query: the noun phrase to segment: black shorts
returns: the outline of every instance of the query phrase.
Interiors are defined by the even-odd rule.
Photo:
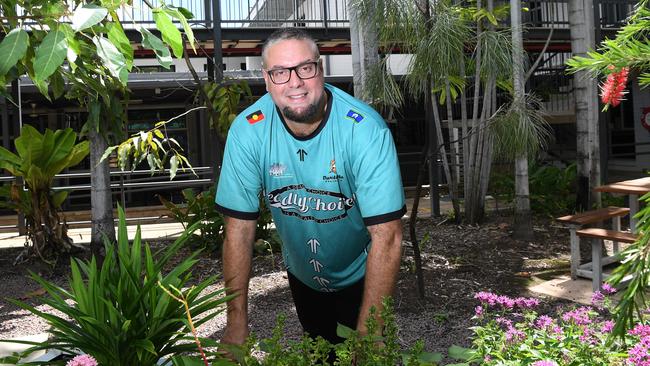
[[[356,283],[342,290],[330,293],[317,291],[304,284],[288,271],[288,278],[298,317],[304,331],[312,337],[321,336],[332,344],[341,343],[344,339],[336,335],[337,323],[341,323],[349,328],[356,329],[363,294],[364,282],[363,278]]]

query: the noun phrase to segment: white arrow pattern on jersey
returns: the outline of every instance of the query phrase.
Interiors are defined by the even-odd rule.
[[[323,266],[320,262],[314,259],[312,259],[308,262],[313,265],[314,269],[314,271],[320,273]]]
[[[307,240],[307,245],[309,245],[312,253],[316,254],[320,245],[319,241],[317,239],[313,238],[308,241]]]
[[[316,276],[315,276],[311,279],[313,279],[319,283],[321,287],[327,287],[330,282],[330,281],[322,277]]]

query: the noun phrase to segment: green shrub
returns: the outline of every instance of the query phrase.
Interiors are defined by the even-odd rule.
[[[419,341],[411,350],[403,351],[399,342],[393,308],[390,300],[385,300],[381,316],[384,321],[384,336],[361,336],[355,331],[340,324],[336,332],[346,340],[342,344],[333,345],[320,337],[315,339],[305,336],[299,341],[284,341],[284,317],[280,316],[274,329],[272,337],[258,342],[253,335],[242,348],[233,352],[237,360],[241,365],[252,366],[308,366],[325,364],[331,351],[337,355],[333,365],[344,366],[360,365],[369,366],[393,366],[397,365],[414,366],[436,365],[442,358],[440,354],[434,354],[423,352],[423,344]],[[368,334],[374,334],[378,326],[372,315],[367,323]],[[266,354],[261,358],[252,355],[256,351],[262,351]]]
[[[94,357],[100,365],[121,366],[154,366],[159,359],[196,351],[197,347],[188,327],[185,305],[173,299],[165,292],[164,288],[182,289],[181,294],[187,301],[190,313],[199,319],[193,323],[197,327],[217,315],[221,307],[229,298],[222,296],[223,290],[199,294],[217,280],[215,275],[188,289],[192,266],[197,262],[198,251],[185,259],[163,274],[163,269],[178,252],[196,227],[191,227],[171,245],[154,255],[148,245],[142,245],[139,226],[131,246],[128,240],[124,211],[119,207],[118,244],[105,243],[106,256],[101,266],[94,257],[89,261],[71,260],[70,291],[55,285],[32,273],[32,278],[46,290],[49,296],[42,299],[43,303],[61,312],[62,316],[44,312],[28,304],[15,300],[10,301],[49,322],[52,338],[42,344],[33,344],[26,354],[45,349],[54,349],[69,353],[75,353],[79,350]]]
[[[575,211],[576,197],[576,188],[577,174],[576,165],[572,164],[564,168],[548,165],[541,165],[533,162],[529,167],[529,182],[530,202],[531,210],[536,213],[549,216],[554,216]],[[493,195],[498,199],[503,199],[511,203],[514,199],[514,190],[515,186],[514,173],[495,173],[491,180],[491,190]]]
[[[161,196],[158,196],[161,202],[171,213],[174,219],[183,225],[184,229],[194,226],[198,229],[188,239],[188,244],[194,247],[204,248],[212,250],[221,250],[224,238],[223,234],[224,224],[223,216],[216,210],[215,199],[215,188],[213,187],[208,190],[196,194],[193,188],[187,188],[181,191],[185,202],[179,206]]]
[[[175,220],[181,223],[185,229],[194,225],[199,229],[188,238],[188,243],[195,248],[204,248],[213,251],[220,251],[223,245],[224,237],[224,217],[216,210],[215,199],[215,188],[213,187],[208,190],[196,194],[193,188],[187,188],[182,191],[184,203],[178,205],[158,195],[160,201],[170,212]],[[264,200],[260,198],[260,213],[257,223],[255,237],[256,241],[255,250],[256,254],[274,253],[280,250],[280,240],[275,230],[271,229],[272,218],[271,213]]]

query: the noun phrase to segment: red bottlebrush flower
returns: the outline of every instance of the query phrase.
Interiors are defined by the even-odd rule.
[[[604,104],[606,104],[605,109],[610,105],[615,107],[619,105],[623,97],[626,93],[625,90],[629,74],[629,68],[625,67],[622,68],[618,71],[614,71],[615,67],[612,65],[608,67],[611,72],[607,77],[605,83],[601,85],[601,99]]]

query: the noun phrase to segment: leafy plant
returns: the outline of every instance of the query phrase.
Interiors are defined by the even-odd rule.
[[[139,226],[132,245],[129,244],[124,211],[118,207],[119,215],[118,240],[117,245],[105,241],[106,256],[101,266],[94,257],[89,261],[71,260],[70,291],[58,286],[33,273],[31,277],[46,290],[49,296],[42,299],[43,303],[59,311],[62,315],[47,313],[23,302],[10,300],[16,304],[50,323],[52,338],[44,343],[19,342],[33,345],[26,353],[47,349],[57,349],[69,354],[79,350],[94,357],[101,365],[124,366],[140,365],[144,366],[155,365],[158,360],[165,357],[173,357],[197,350],[187,321],[185,305],[169,297],[164,288],[180,289],[176,295],[185,300],[188,306],[187,311],[201,319],[192,323],[197,327],[216,316],[229,297],[221,297],[223,290],[200,294],[217,280],[215,275],[194,286],[187,288],[192,275],[191,271],[199,252],[195,252],[165,273],[164,269],[178,252],[196,227],[190,227],[172,244],[154,255],[148,245],[142,245]],[[214,344],[208,340],[201,340],[205,344]]]
[[[573,212],[575,209],[576,197],[576,186],[577,172],[575,163],[563,168],[554,166],[537,164],[533,163],[529,167],[530,204],[533,211],[540,214],[551,216],[568,212]],[[495,173],[493,178],[492,184],[493,194],[506,200],[511,202],[514,198],[514,179],[511,174]]]
[[[620,256],[624,259],[607,281],[615,286],[626,280],[630,281],[616,309],[616,323],[615,334],[622,337],[627,330],[632,328],[635,322],[640,319],[644,321],[648,302],[646,291],[650,285],[650,192],[640,198],[645,204],[635,216],[638,221],[636,229],[638,236],[637,241],[623,250]]]
[[[161,202],[170,212],[175,220],[181,223],[186,230],[190,227],[194,226],[198,229],[192,233],[188,240],[190,245],[206,248],[220,250],[222,246],[224,238],[223,230],[224,222],[222,215],[216,210],[215,203],[215,188],[213,186],[208,190],[196,194],[193,188],[187,188],[182,191],[182,195],[185,201],[184,204],[178,205],[161,196],[157,196]]]
[[[23,178],[28,192],[23,191],[23,187],[14,183],[10,188],[4,188],[1,193],[10,201],[9,206],[25,215],[27,226],[27,235],[31,244],[26,249],[29,255],[34,255],[49,263],[60,253],[69,251],[72,246],[72,241],[67,234],[67,226],[59,213],[61,205],[69,193],[64,191],[53,192],[52,186],[55,175],[60,173],[65,169],[78,164],[88,155],[89,149],[88,141],[77,143],[77,134],[70,129],[52,131],[47,128],[43,135],[30,125],[23,125],[20,136],[15,140],[16,154],[0,146],[0,167],[14,176]]]
[[[533,298],[512,298],[485,292],[477,293],[475,297],[480,301],[474,318],[478,324],[473,329],[472,348],[452,347],[449,352],[450,356],[463,361],[455,366],[483,365],[487,366],[496,365],[504,366],[525,365],[544,366],[577,365],[585,366],[642,365],[632,362],[632,354],[628,355],[625,351],[626,343],[609,344],[607,340],[614,324],[610,317],[609,309],[611,305],[610,295],[616,291],[612,287],[603,286],[604,293],[596,292],[592,298],[592,307],[582,306],[559,312],[556,317],[538,314],[535,310],[540,301]],[[631,334],[628,339],[628,345],[640,344],[640,337]]]
[[[202,248],[207,248],[213,251],[220,251],[222,247],[224,238],[224,218],[216,209],[215,203],[215,186],[208,190],[196,194],[193,188],[187,188],[182,191],[184,202],[180,204],[176,204],[161,196],[157,196],[161,202],[170,212],[174,219],[182,224],[185,229],[196,224],[198,232],[194,232],[188,240],[190,245]],[[275,231],[271,229],[272,217],[270,210],[265,204],[263,199],[260,199],[260,214],[257,221],[255,236],[255,254],[273,253],[280,251],[280,240]]]
[[[233,353],[240,364],[248,366],[306,366],[326,364],[333,351],[336,359],[333,364],[341,366],[352,365],[392,366],[399,365],[419,366],[434,365],[442,359],[441,355],[424,352],[422,343],[418,342],[411,350],[403,351],[399,343],[395,319],[391,301],[386,298],[381,316],[384,321],[384,336],[373,335],[379,326],[374,316],[369,317],[367,325],[369,335],[361,336],[355,331],[342,325],[337,328],[338,335],[346,339],[342,344],[333,345],[320,337],[315,339],[305,336],[299,341],[284,342],[283,338],[284,330],[284,316],[279,316],[271,338],[265,339],[258,342],[254,335],[250,337],[245,345],[240,349],[234,349]],[[265,353],[261,359],[252,355],[259,350]]]

